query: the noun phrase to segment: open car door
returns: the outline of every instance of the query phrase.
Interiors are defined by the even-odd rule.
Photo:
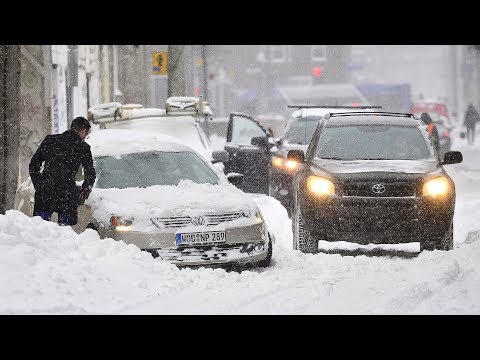
[[[271,159],[270,149],[272,145],[269,134],[252,116],[241,113],[230,113],[227,131],[227,137],[225,146],[225,150],[229,153],[229,160],[225,165],[225,173],[239,173],[244,175],[243,183],[237,187],[246,192],[268,194]]]

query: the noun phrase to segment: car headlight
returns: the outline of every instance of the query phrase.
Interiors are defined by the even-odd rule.
[[[308,191],[314,194],[319,195],[335,195],[335,187],[333,182],[332,181],[322,177],[316,176],[309,176],[307,179],[307,187]]]
[[[272,163],[275,167],[289,171],[293,171],[294,170],[298,167],[299,163],[296,161],[292,160],[288,160],[282,157],[277,156],[273,156],[272,161]]]
[[[257,223],[262,223],[264,221],[263,216],[260,210],[257,208],[255,212],[255,216]]]
[[[444,177],[438,177],[432,179],[425,182],[423,186],[423,195],[426,196],[444,196],[450,193],[451,191],[451,187],[449,181]]]
[[[263,217],[260,210],[258,208],[254,211],[248,210],[243,210],[242,213],[243,216],[249,218],[253,218],[253,216],[256,220],[258,224],[259,223],[263,222]]]
[[[132,227],[133,219],[131,218],[126,219],[115,215],[112,215],[111,219],[110,220],[111,224],[116,231],[131,231]]]

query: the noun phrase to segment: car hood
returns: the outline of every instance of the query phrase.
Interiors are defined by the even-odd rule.
[[[435,159],[429,160],[347,160],[329,160],[316,158],[313,162],[315,166],[333,174],[361,173],[370,172],[406,173],[416,174],[423,173],[429,173],[434,171],[438,168],[438,163]]]
[[[182,181],[178,186],[162,186],[158,185],[144,188],[108,189],[94,188],[86,203],[92,210],[92,215],[99,223],[109,224],[112,215],[127,219],[134,218],[135,230],[150,231],[156,229],[151,220],[152,218],[186,216],[191,217],[208,214],[219,214],[233,212],[249,211],[254,213],[257,207],[252,197],[229,183],[216,185],[206,184],[197,184],[190,181]]]

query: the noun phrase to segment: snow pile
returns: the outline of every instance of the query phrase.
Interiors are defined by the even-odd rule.
[[[423,252],[413,258],[374,256],[342,256],[338,254],[304,254],[282,245],[289,236],[283,219],[276,219],[283,214],[275,201],[267,197],[256,198],[265,214],[267,223],[278,223],[271,268],[229,273],[222,269],[181,269],[141,251],[137,247],[109,239],[100,240],[96,232],[88,230],[78,235],[68,228],[36,218],[30,218],[12,209],[0,217],[0,314],[333,314],[480,314],[480,240],[478,236],[448,252],[437,251]]]

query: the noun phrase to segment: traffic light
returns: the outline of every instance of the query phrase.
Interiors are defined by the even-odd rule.
[[[315,77],[320,77],[322,74],[322,68],[318,66],[316,66],[312,68],[312,75]]]
[[[312,68],[313,84],[319,84],[323,83],[323,75],[322,77],[323,72],[323,68],[319,66],[315,66]]]

